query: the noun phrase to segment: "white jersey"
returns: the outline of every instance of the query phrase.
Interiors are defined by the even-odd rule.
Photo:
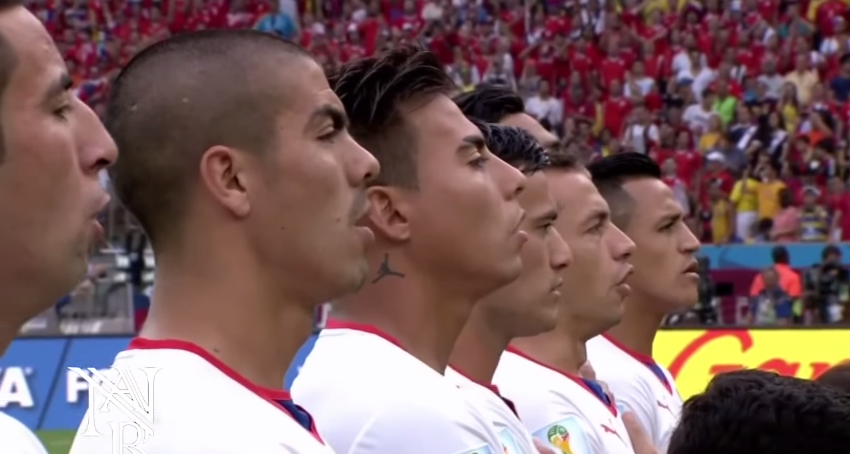
[[[670,373],[648,356],[631,351],[604,334],[590,340],[587,344],[588,358],[599,379],[607,383],[622,409],[633,413],[641,423],[656,447],[662,452],[666,452],[673,431],[677,425],[683,402],[676,388],[674,380]]]
[[[499,436],[504,454],[539,454],[533,443],[530,433],[519,419],[513,403],[502,396],[498,388],[494,385],[482,385],[472,380],[457,370],[450,367],[446,371],[446,377],[460,388],[468,397],[470,403],[483,410],[489,417]]]
[[[0,453],[19,454],[47,454],[45,449],[35,434],[30,431],[24,424],[4,413],[0,412]]]
[[[258,387],[196,345],[183,341],[134,339],[127,350],[118,354],[111,370],[106,375],[118,389],[131,389],[133,393],[119,391],[123,399],[112,398],[108,406],[103,392],[96,392],[94,404],[88,410],[77,433],[70,454],[113,454],[117,452],[140,452],[146,454],[332,454],[331,449],[323,443],[315,431],[310,416],[292,403],[288,392]],[[151,432],[137,444],[136,433],[132,426],[126,428],[123,441],[110,428],[133,423],[138,420],[145,421]],[[147,403],[146,414],[134,409],[135,405],[122,405],[129,393],[141,409]],[[116,450],[114,444],[133,445],[136,449]]]
[[[633,454],[633,447],[616,407],[608,398],[598,383],[557,370],[535,360],[514,349],[510,349],[502,355],[495,377],[495,383],[508,399],[514,402],[522,421],[534,437],[548,443],[559,454]]]
[[[343,454],[403,453],[411,454],[499,454],[502,448],[497,433],[485,415],[468,403],[462,391],[445,377],[402,349],[395,340],[370,326],[331,320],[320,334],[292,386],[293,398],[313,414],[324,438],[336,452]]]

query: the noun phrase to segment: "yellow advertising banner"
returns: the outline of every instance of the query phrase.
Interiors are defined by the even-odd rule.
[[[659,332],[654,345],[654,357],[658,363],[668,368],[675,380],[681,395],[685,399],[702,391],[714,375],[728,371],[754,368],[773,371],[785,375],[809,379],[815,378],[834,365],[850,361],[850,330],[832,329],[802,329],[798,330],[764,329],[711,329],[707,330],[667,330]]]

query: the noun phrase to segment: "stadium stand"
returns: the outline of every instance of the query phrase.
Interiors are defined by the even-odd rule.
[[[746,244],[845,241],[850,239],[850,192],[847,187],[850,110],[850,2],[846,0],[370,0],[33,0],[29,5],[49,28],[66,58],[79,96],[101,113],[111,77],[138,49],[171,34],[214,27],[257,28],[300,42],[329,70],[342,62],[409,42],[422,41],[436,53],[463,92],[483,83],[505,85],[519,92],[526,101],[526,110],[562,138],[564,148],[588,160],[620,152],[648,153],[663,166],[665,178],[689,213],[688,223],[706,244]],[[720,323],[751,322],[749,286],[759,269],[721,269],[713,272]],[[103,298],[123,285],[135,300],[145,292],[121,280],[121,270],[107,272],[92,292],[82,292],[85,298]],[[111,245],[122,243],[133,222],[115,205],[106,214]],[[54,316],[66,320],[76,307],[86,313],[110,314],[111,303],[65,305]],[[115,265],[133,254],[116,247],[99,259]],[[809,324],[819,316],[798,316],[795,320]],[[837,322],[842,317],[819,317],[824,321]],[[796,270],[807,275],[810,264]]]

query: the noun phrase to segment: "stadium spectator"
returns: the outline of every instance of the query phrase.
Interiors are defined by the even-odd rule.
[[[769,267],[762,271],[761,276],[763,284],[763,288],[755,295],[751,299],[748,316],[748,324],[760,326],[782,326],[790,324],[792,317],[792,297],[781,287],[779,274],[774,267]]]
[[[793,298],[801,297],[802,283],[800,276],[794,269],[790,267],[790,257],[787,248],[783,246],[775,246],[772,251],[773,268],[778,278],[779,288]],[[764,277],[760,274],[754,278],[750,288],[750,296],[754,297],[760,294],[765,288]]]

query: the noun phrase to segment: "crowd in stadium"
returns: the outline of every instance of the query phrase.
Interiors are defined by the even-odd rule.
[[[850,195],[846,189],[850,85],[848,3],[842,0],[725,0],[528,1],[334,0],[330,1],[258,0],[34,0],[31,6],[48,27],[67,60],[80,96],[100,112],[111,75],[141,47],[175,33],[208,28],[256,27],[292,39],[311,51],[329,70],[347,61],[407,42],[423,41],[438,55],[458,85],[467,91],[479,83],[502,84],[517,90],[526,99],[527,111],[564,139],[565,146],[589,159],[625,151],[647,153],[663,166],[666,179],[691,214],[690,224],[705,243],[827,241],[850,240]]]

